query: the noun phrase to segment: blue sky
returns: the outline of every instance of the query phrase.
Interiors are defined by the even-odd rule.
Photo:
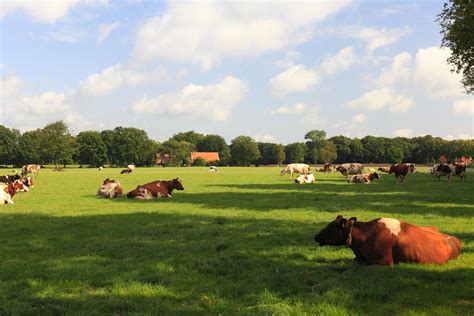
[[[1,124],[25,131],[40,127],[53,120],[64,119],[75,133],[85,130],[99,130],[121,126],[132,126],[145,129],[154,140],[163,141],[177,132],[191,130],[222,135],[229,141],[240,134],[249,135],[260,141],[288,143],[303,140],[304,134],[311,129],[323,129],[331,136],[341,134],[356,138],[367,135],[408,137],[429,134],[446,138],[474,138],[474,99],[464,94],[457,75],[450,72],[446,60],[450,52],[440,48],[439,27],[435,20],[443,5],[442,1],[397,2],[393,1],[254,1],[218,1],[182,2],[86,0],[68,1],[5,1],[0,3]]]

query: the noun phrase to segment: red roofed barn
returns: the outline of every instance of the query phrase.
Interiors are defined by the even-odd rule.
[[[192,151],[191,156],[192,161],[193,161],[198,158],[202,158],[203,159],[207,162],[219,161],[219,153],[217,152],[193,152]]]

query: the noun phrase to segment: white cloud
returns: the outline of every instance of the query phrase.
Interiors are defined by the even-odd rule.
[[[264,134],[257,134],[252,137],[255,141],[260,142],[266,142],[275,143],[277,142],[276,138],[272,135],[267,133],[262,133]]]
[[[460,139],[467,140],[474,139],[474,134],[460,133],[462,134],[453,135],[449,134],[443,137],[441,137],[445,139],[446,140],[456,140]]]
[[[406,81],[412,80],[413,71],[412,66],[412,59],[410,54],[406,52],[402,52],[394,57],[392,64],[388,67],[382,70],[377,83],[378,85],[383,87]]]
[[[95,73],[89,76],[83,81],[81,81],[79,85],[81,93],[86,96],[97,96],[104,95],[114,90],[124,86],[135,86],[147,82],[158,80],[162,80],[168,76],[163,69],[158,68],[148,73],[142,72],[135,70],[126,65],[118,64],[105,69],[99,73]]]
[[[149,98],[145,97],[136,102],[133,106],[134,113],[182,116],[194,118],[201,118],[218,121],[223,121],[228,118],[233,108],[240,103],[247,93],[247,85],[242,81],[237,78],[230,76],[215,84],[207,85],[198,85],[190,84],[177,93],[172,93],[164,94],[154,98]]]
[[[413,130],[411,128],[408,128],[404,129],[398,129],[393,132],[393,136],[396,137],[406,137],[408,138],[413,136]]]
[[[106,24],[100,24],[98,28],[99,33],[97,39],[97,43],[102,43],[110,34],[113,31],[118,27],[119,27],[120,23],[121,22],[117,21],[112,23]]]
[[[455,100],[453,103],[453,113],[459,115],[461,115],[474,116],[474,98],[466,98],[468,99],[463,99]]]
[[[66,43],[75,43],[79,41],[83,36],[83,32],[73,31],[52,31],[54,32],[50,32],[43,34],[42,38],[46,40],[59,42]]]
[[[22,98],[22,101],[30,111],[38,114],[55,113],[67,111],[70,107],[66,99],[66,95],[64,93],[50,92],[46,92],[40,95],[31,97],[26,97]]]
[[[67,16],[70,10],[79,5],[98,6],[108,6],[108,0],[66,0],[50,1],[46,2],[42,1],[24,0],[2,0],[0,7],[0,18],[17,11],[22,11],[25,13],[34,21],[42,23],[54,23]]]
[[[365,114],[361,113],[357,114],[352,117],[352,122],[355,123],[360,123],[366,121],[367,118]]]
[[[306,104],[302,103],[296,103],[296,104],[289,106],[281,106],[279,107],[275,110],[270,111],[270,114],[286,114],[295,115],[293,114],[299,115],[304,113],[308,107]]]
[[[204,69],[210,68],[225,58],[248,56],[254,56],[267,52],[293,46],[307,41],[312,37],[315,24],[340,10],[349,4],[349,0],[326,2],[300,2],[296,4],[291,2],[275,2],[270,5],[264,2],[233,2],[211,1],[204,2],[190,1],[169,2],[162,15],[153,17],[138,27],[134,52],[134,56],[140,60],[146,60],[158,58],[197,63]]]
[[[21,85],[21,80],[19,76],[15,75],[12,74],[1,78],[0,83],[0,101],[4,101],[4,99],[14,96],[18,91]]]
[[[416,55],[414,78],[415,82],[423,87],[427,95],[433,98],[441,98],[458,97],[462,96],[463,89],[460,81],[462,77],[458,74],[451,72],[446,60],[450,57],[450,51],[446,49],[442,49],[437,47],[430,47],[423,49],[419,49]]]
[[[310,88],[319,83],[319,77],[316,71],[308,69],[303,65],[294,65],[275,76],[270,79],[269,84],[270,93],[275,96],[284,96],[291,93],[308,91]]]
[[[321,72],[328,74],[334,74],[348,69],[354,64],[358,61],[356,56],[352,47],[345,47],[339,51],[336,55],[326,58],[322,63],[320,68]]]
[[[390,45],[398,41],[401,37],[405,35],[410,31],[407,27],[402,29],[398,28],[391,29],[383,28],[379,29],[367,27],[351,27],[343,30],[341,35],[348,37],[359,39],[367,43],[367,51],[370,52],[374,51],[375,49]]]
[[[359,97],[348,102],[346,106],[352,109],[355,109],[369,111],[378,110],[388,106],[391,112],[405,112],[412,108],[416,102],[411,98],[393,94],[395,93],[391,89],[387,88],[382,88],[380,89],[375,89],[365,93]]]

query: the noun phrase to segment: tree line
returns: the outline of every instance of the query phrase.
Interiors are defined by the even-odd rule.
[[[454,140],[450,141],[428,135],[411,138],[398,137],[394,138],[367,136],[361,139],[342,136],[327,137],[325,131],[312,130],[304,135],[304,141],[284,145],[273,143],[258,142],[248,136],[237,136],[229,145],[221,135],[207,135],[191,131],[178,133],[161,143],[150,139],[145,130],[129,127],[117,127],[112,130],[94,131],[82,131],[76,137],[72,135],[66,123],[62,121],[57,121],[35,130],[22,133],[17,130],[0,125],[0,164],[20,166],[29,163],[62,165],[75,164],[94,166],[108,165],[122,166],[132,163],[138,166],[153,166],[156,162],[156,153],[160,153],[162,157],[166,157],[165,166],[206,165],[205,161],[201,159],[191,160],[191,151],[219,152],[220,161],[212,164],[238,166],[261,165],[279,165],[285,163],[303,162],[308,163],[338,163],[351,162],[394,163],[398,162],[431,163],[438,160],[439,156],[444,156],[449,160],[454,160],[463,156],[474,156],[474,140]]]

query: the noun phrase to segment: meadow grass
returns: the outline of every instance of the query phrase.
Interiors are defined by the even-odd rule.
[[[297,186],[288,176],[278,177],[278,168],[234,168],[228,167],[215,174],[206,173],[207,168],[140,168],[130,175],[119,175],[119,169],[106,169],[101,174],[95,169],[67,169],[61,174],[42,169],[30,192],[15,195],[15,205],[0,206],[0,314],[190,314],[288,315],[409,314],[441,315],[474,313],[474,173],[470,172],[465,183],[434,180],[427,174],[409,175],[404,186],[395,186],[393,176],[383,175],[381,180],[371,185],[348,184],[340,174],[316,174],[317,184]],[[392,217],[415,224],[436,226],[442,232],[458,236],[463,244],[463,255],[443,266],[402,264],[395,267],[361,266],[354,264],[352,251],[343,247],[317,247],[312,237],[339,214],[363,221],[381,217]],[[113,200],[96,199],[95,193],[106,176],[119,180],[126,191],[151,180],[181,177],[185,191],[175,191],[171,200],[135,201],[125,197]]]

